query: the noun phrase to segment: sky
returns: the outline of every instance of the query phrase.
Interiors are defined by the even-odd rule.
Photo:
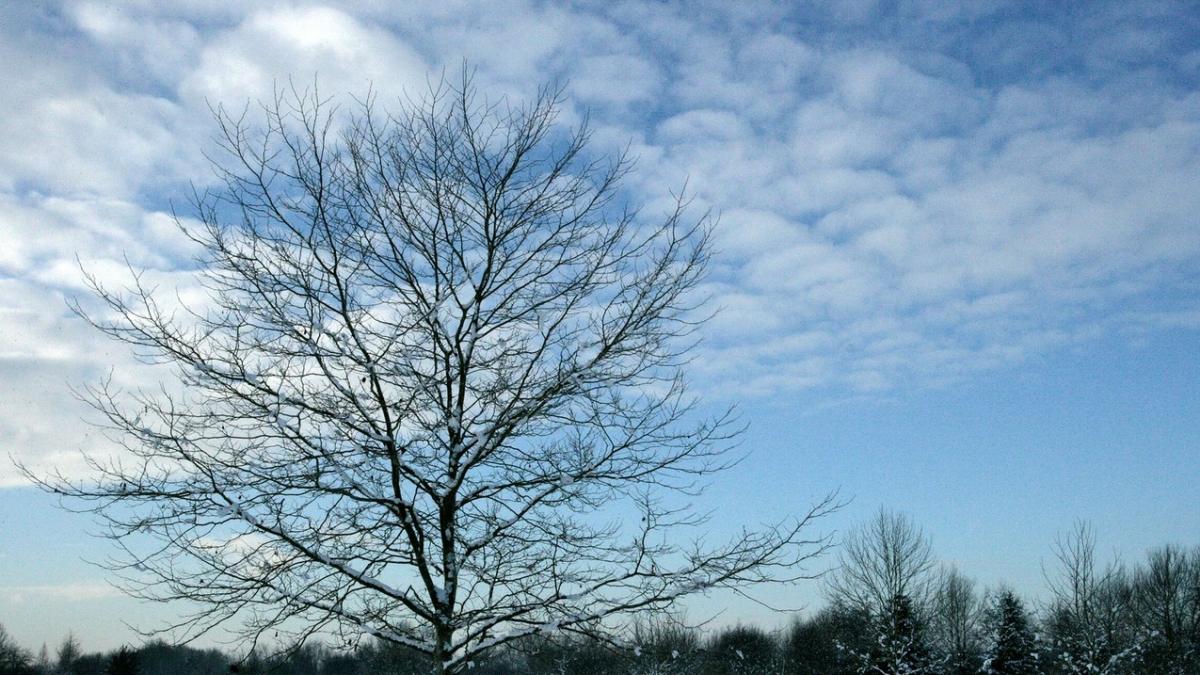
[[[715,479],[706,497],[718,531],[798,513],[832,488],[852,501],[823,525],[843,532],[882,506],[906,512],[930,534],[937,557],[988,587],[1004,582],[1037,599],[1056,536],[1080,518],[1092,522],[1104,554],[1136,562],[1151,545],[1200,543],[1200,92],[1200,6],[1189,2],[961,2],[848,0],[841,2],[344,2],[127,2],[10,2],[0,6],[0,331],[0,623],[23,645],[55,644],[71,629],[88,649],[110,648],[135,637],[115,616],[143,629],[180,615],[184,608],[139,605],[113,589],[104,571],[86,563],[112,552],[91,536],[89,517],[63,511],[16,473],[10,460],[80,475],[79,451],[111,452],[70,391],[109,373],[132,385],[151,385],[157,377],[70,313],[68,299],[84,301],[81,266],[106,279],[119,277],[126,261],[187,299],[198,299],[190,247],[171,219],[172,205],[185,206],[189,187],[213,181],[204,157],[215,129],[209,106],[264,99],[278,83],[318,81],[323,94],[348,97],[373,89],[383,102],[426,91],[430,81],[469,65],[486,95],[520,100],[548,82],[565,85],[564,125],[589,117],[599,152],[629,148],[638,163],[624,190],[649,213],[661,212],[684,184],[696,210],[718,214],[717,255],[703,289],[719,312],[703,329],[689,378],[708,406],[736,405],[748,427],[739,444],[746,461]],[[697,616],[723,609],[721,620],[777,625],[786,620],[751,603],[708,597],[688,609]],[[780,605],[819,607],[822,586],[813,582],[771,593]]]

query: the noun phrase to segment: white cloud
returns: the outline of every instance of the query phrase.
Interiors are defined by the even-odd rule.
[[[4,359],[14,387],[32,387],[41,367],[77,383],[105,360],[125,361],[64,311],[64,297],[80,288],[76,255],[108,280],[121,278],[125,259],[199,298],[187,277],[191,246],[177,232],[162,203],[183,196],[185,182],[209,180],[200,151],[212,129],[206,101],[236,106],[294,78],[303,87],[316,75],[326,94],[361,93],[370,82],[386,102],[404,90],[418,95],[443,68],[452,79],[466,58],[485,94],[523,97],[551,79],[568,82],[568,123],[590,106],[597,142],[606,149],[632,145],[640,160],[628,188],[648,216],[661,211],[686,176],[696,211],[710,208],[722,215],[714,273],[704,290],[723,311],[706,328],[696,376],[736,395],[767,395],[811,387],[852,394],[951,381],[1112,331],[1194,330],[1196,308],[1178,288],[1199,258],[1200,96],[1188,84],[1198,75],[1196,51],[1169,50],[1173,18],[1096,12],[1087,30],[1132,25],[1125,38],[1099,47],[1077,37],[1078,28],[1044,21],[1008,20],[991,2],[953,11],[945,3],[903,2],[880,25],[872,25],[878,2],[845,2],[796,17],[779,5],[709,6],[703,12],[641,2],[594,8],[538,5],[515,1],[488,7],[462,2],[294,4],[74,3],[64,8],[59,29],[78,31],[68,42],[12,26],[1,28],[0,57],[15,65],[0,76],[10,103],[0,118],[9,145],[0,157],[0,311],[6,313]],[[0,424],[30,440],[29,458],[57,452],[51,426],[4,411]],[[938,27],[914,37],[906,29],[916,24]]]
[[[123,288],[130,281],[129,265],[146,270],[145,282],[160,287],[168,306],[178,298],[202,308],[205,300],[187,259],[196,252],[168,214],[148,210],[122,199],[0,195],[0,290],[0,411],[0,466],[8,466],[8,455],[43,474],[53,468],[75,478],[87,472],[80,450],[102,457],[116,451],[116,445],[83,420],[97,421],[87,405],[78,400],[71,389],[93,384],[112,368],[115,383],[129,388],[152,385],[162,374],[135,362],[129,350],[102,335],[69,310],[68,301],[73,298],[102,318],[106,310],[93,300],[84,281],[84,270],[114,291]],[[0,486],[25,484],[25,478],[10,468],[0,469]]]
[[[748,125],[737,111],[697,107],[660,122],[655,140],[666,149],[655,161],[684,168],[702,204],[726,210],[717,244],[722,254],[715,300],[734,316],[715,321],[705,355],[707,377],[719,371],[725,392],[731,379],[752,379],[754,392],[820,386],[857,390],[953,380],[979,370],[1010,365],[1034,354],[1114,329],[1113,307],[1158,303],[1155,292],[1178,282],[1174,266],[1200,258],[1197,193],[1185,187],[1199,178],[1197,115],[1180,107],[1196,95],[1143,81],[1132,105],[1124,84],[1054,80],[991,90],[980,86],[964,64],[875,46],[872,50],[823,48],[819,61],[825,75],[807,101],[779,100],[784,125]],[[832,361],[830,368],[808,368],[791,383],[780,377],[779,336],[802,334],[818,325],[835,336],[830,345],[792,347],[788,356],[799,363],[818,354]],[[865,322],[888,327],[866,343],[858,332]],[[738,344],[737,325],[749,326]],[[792,142],[779,143],[782,127]]]
[[[371,87],[383,97],[394,98],[404,94],[419,95],[425,91],[427,67],[419,55],[388,31],[366,25],[346,13],[333,8],[314,7],[279,7],[252,13],[235,27],[210,36],[200,50],[197,67],[182,80],[180,91],[185,100],[205,100],[239,109],[243,103],[270,99],[276,87],[287,87],[290,79],[303,89],[316,79],[325,95],[361,94]]]
[[[104,599],[121,596],[122,592],[110,584],[102,582],[50,585],[0,586],[0,601],[16,605],[34,602],[78,602]]]
[[[149,96],[120,94],[99,85],[82,91],[17,98],[21,105],[0,117],[0,130],[8,145],[0,163],[0,189],[11,191],[31,186],[61,194],[99,194],[125,197],[154,179],[163,170],[174,172],[187,162],[174,153],[177,139],[171,128],[179,124],[179,111],[176,105],[166,100]]]
[[[157,85],[170,87],[176,78],[192,66],[201,40],[200,31],[188,22],[170,17],[147,17],[131,11],[129,5],[121,6],[91,2],[82,2],[68,6],[68,13],[82,32],[111,55],[119,72],[127,72],[138,78],[151,78]]]

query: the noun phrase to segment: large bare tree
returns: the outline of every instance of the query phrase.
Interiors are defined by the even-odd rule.
[[[106,517],[132,592],[148,598],[192,600],[198,610],[175,628],[189,638],[220,625],[237,626],[250,639],[279,635],[295,642],[322,632],[353,642],[365,634],[427,654],[436,673],[461,672],[481,652],[527,635],[611,628],[640,611],[664,608],[690,594],[804,577],[803,561],[825,550],[826,540],[807,534],[806,525],[832,507],[828,498],[800,517],[707,546],[683,533],[703,521],[680,498],[728,463],[729,417],[700,418],[682,379],[696,318],[694,290],[709,258],[709,220],[686,220],[683,201],[655,225],[624,204],[619,184],[630,163],[589,155],[587,129],[563,130],[555,122],[560,96],[545,90],[526,105],[487,104],[466,79],[386,114],[369,98],[340,111],[311,92],[288,92],[263,106],[264,117],[219,111],[218,188],[196,195],[198,226],[183,226],[203,250],[203,277],[212,305],[175,311],[140,280],[121,290],[93,284],[105,310],[84,317],[155,364],[170,364],[177,387],[126,393],[105,382],[89,388],[89,398],[127,450],[117,463],[92,461],[99,478],[82,482],[42,477],[39,483]]]

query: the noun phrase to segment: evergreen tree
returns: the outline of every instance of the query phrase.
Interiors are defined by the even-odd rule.
[[[924,627],[914,610],[911,598],[904,594],[896,594],[885,610],[876,620],[876,643],[865,661],[861,672],[865,675],[922,675],[935,673],[937,669],[926,642]]]
[[[1028,617],[1020,600],[1010,591],[1005,591],[997,598],[993,613],[992,643],[981,671],[987,675],[1033,675],[1038,673],[1038,657],[1036,641],[1030,627]]]

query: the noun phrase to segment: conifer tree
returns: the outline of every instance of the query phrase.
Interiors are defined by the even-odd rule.
[[[922,675],[936,672],[937,668],[928,648],[923,624],[915,612],[911,598],[904,594],[896,594],[887,608],[876,620],[877,641],[864,664],[863,673],[871,675]]]
[[[1038,656],[1035,638],[1029,625],[1028,617],[1022,604],[1012,591],[1005,591],[997,598],[993,613],[993,641],[981,671],[987,675],[1035,675],[1038,671]]]

